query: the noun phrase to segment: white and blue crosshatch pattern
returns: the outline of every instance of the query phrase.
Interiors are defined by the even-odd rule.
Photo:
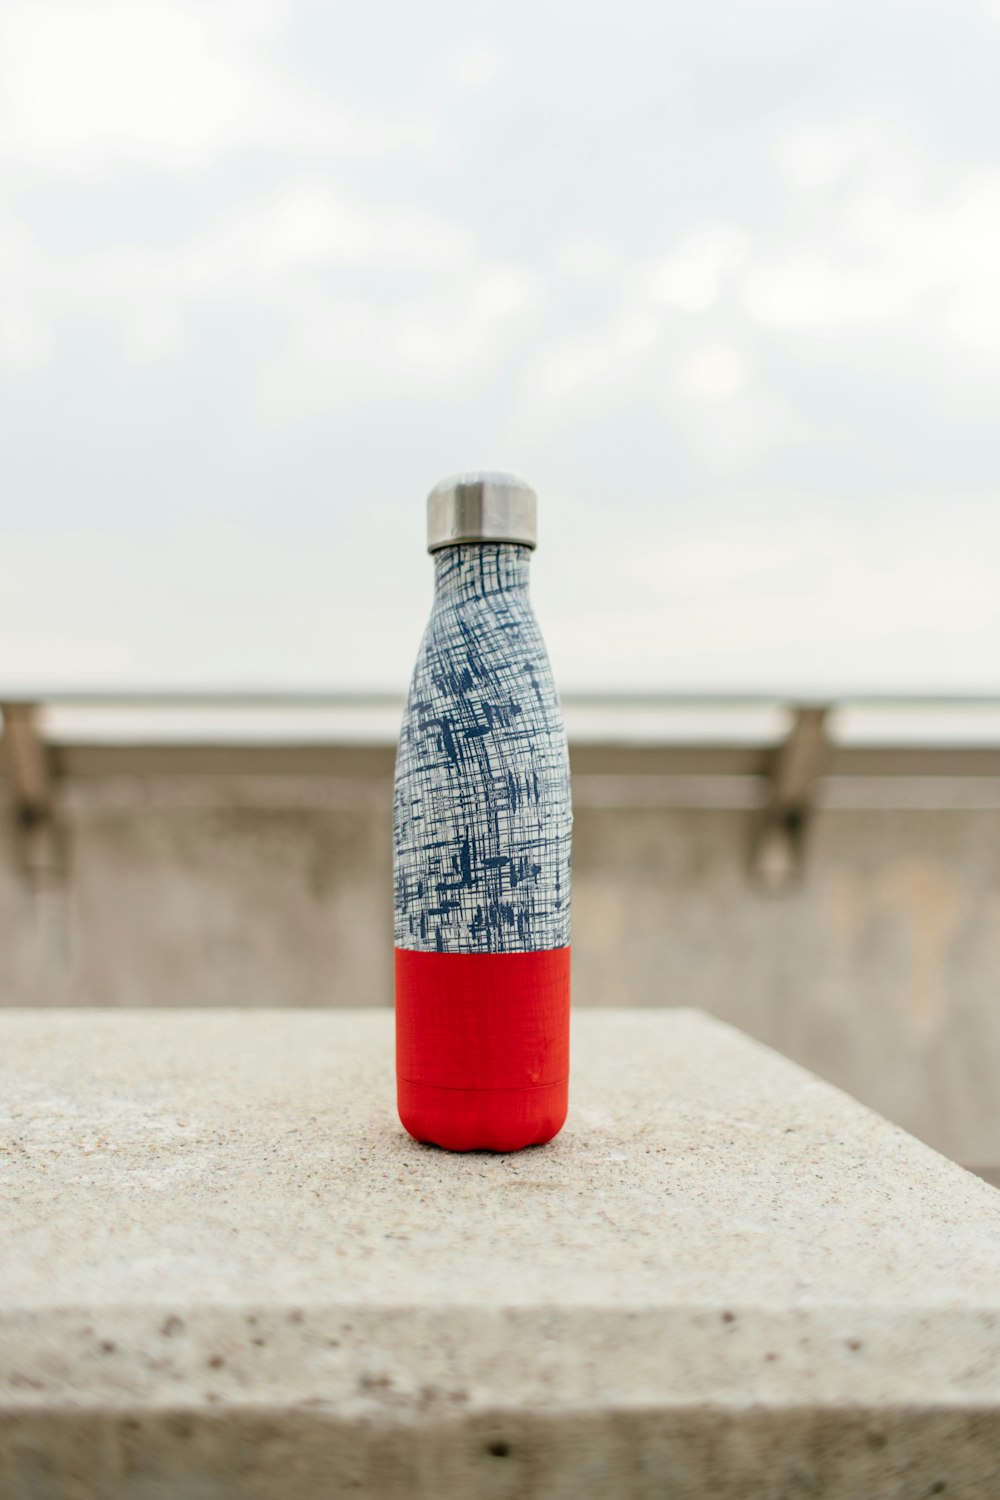
[[[444,548],[434,554],[436,597],[410,687],[396,763],[394,819],[395,945],[403,949],[461,953],[526,952],[566,947],[570,940],[571,805],[568,755],[560,708],[544,644],[528,598],[530,548],[511,544],[478,543]]]

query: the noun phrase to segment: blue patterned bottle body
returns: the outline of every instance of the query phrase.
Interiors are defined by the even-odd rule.
[[[566,736],[548,658],[528,596],[530,548],[506,544],[466,544],[435,553],[435,602],[413,675],[401,733],[396,772],[394,818],[396,947],[421,951],[502,953],[566,947],[570,940],[571,810]]]
[[[555,1135],[565,1115],[568,1051],[571,832],[572,818],[566,736],[548,658],[528,595],[531,547],[502,542],[475,542],[443,547],[435,553],[435,601],[414,671],[400,738],[394,797],[395,942],[397,957],[397,1061],[402,1121],[416,1137],[459,1149],[510,1149]]]

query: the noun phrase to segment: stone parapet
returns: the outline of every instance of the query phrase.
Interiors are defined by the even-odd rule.
[[[339,1495],[444,1500],[709,1500],[803,1496],[850,1500],[985,1499],[1000,1494],[1000,1195],[847,1097],[724,1025],[688,1011],[590,1011],[576,1015],[570,1121],[554,1144],[512,1156],[452,1155],[409,1141],[394,1116],[391,1017],[378,1011],[12,1011],[0,1013],[0,1489],[3,1500],[331,1500]]]

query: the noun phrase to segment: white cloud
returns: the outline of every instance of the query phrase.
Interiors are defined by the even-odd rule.
[[[789,328],[846,327],[853,324],[904,324],[911,329],[924,325],[990,356],[1000,356],[1000,291],[995,268],[1000,262],[1000,172],[980,168],[952,187],[946,196],[933,203],[897,203],[869,195],[848,203],[838,216],[837,235],[827,233],[824,244],[840,242],[839,254],[818,246],[770,257],[763,254],[743,285],[746,310],[763,324]]]
[[[120,338],[124,353],[129,362],[138,367],[148,367],[179,356],[183,353],[186,331],[183,311],[179,305],[165,301],[147,300],[139,296],[121,309]]]
[[[355,587],[357,551],[295,538],[259,535],[247,527],[210,525],[163,531],[145,540],[93,528],[45,535],[0,528],[5,577],[0,596],[0,638],[10,644],[3,663],[3,686],[30,689],[54,685],[100,686],[110,682],[171,685],[196,679],[222,685],[289,683],[364,685],[374,680],[402,685],[426,605],[427,580],[419,558],[385,546],[384,508],[374,506],[369,527],[353,537],[353,544],[380,557],[377,581],[360,593]],[[359,639],[367,644],[361,657],[355,648]]]
[[[539,280],[520,269],[482,262],[472,235],[462,226],[403,204],[365,202],[306,181],[250,202],[208,224],[200,233],[169,247],[123,243],[86,252],[43,250],[17,224],[0,231],[0,284],[11,301],[0,340],[0,367],[39,365],[57,349],[60,338],[82,323],[95,324],[117,339],[125,357],[140,365],[183,354],[191,323],[208,307],[243,309],[254,324],[270,319],[269,343],[261,349],[268,409],[273,412],[314,379],[317,349],[326,350],[320,363],[329,378],[335,366],[341,373],[326,389],[325,405],[347,392],[363,390],[369,378],[419,394],[425,375],[468,373],[495,334],[498,351],[507,347],[502,328],[538,302]],[[374,284],[364,292],[332,289],[331,277],[359,270]],[[303,379],[292,378],[297,356],[306,358]]]
[[[398,331],[392,342],[405,363],[425,372],[440,371],[463,373],[469,363],[479,359],[489,348],[495,336],[503,342],[512,321],[537,308],[540,292],[538,279],[519,267],[498,265],[483,268],[455,297],[449,296],[436,306],[424,310],[419,307],[406,311],[399,321]]]
[[[24,295],[26,281],[37,259],[38,249],[26,228],[15,221],[0,219],[0,376],[35,370],[44,364],[51,351],[51,335],[47,321],[42,316],[35,300]]]
[[[906,316],[921,288],[922,277],[915,283],[909,266],[905,275],[894,274],[894,267],[881,256],[859,266],[835,262],[820,252],[802,252],[768,262],[749,275],[744,285],[744,304],[751,315],[761,323],[776,327],[793,328],[828,325],[840,328],[849,323],[880,323]]]
[[[461,89],[471,91],[480,91],[494,82],[502,70],[502,59],[499,49],[487,42],[471,42],[462,47],[453,57],[451,70],[454,80]]]
[[[779,497],[764,493],[740,497],[728,491],[723,502],[672,514],[666,523],[650,514],[618,540],[602,536],[600,555],[578,548],[565,564],[555,601],[550,590],[544,624],[566,685],[602,683],[624,688],[642,685],[838,691],[949,687],[984,691],[995,678],[995,643],[1000,626],[1000,604],[991,561],[1000,546],[1000,494],[968,498],[957,506],[954,494],[874,494],[864,519],[865,545],[839,509],[808,494]],[[962,522],[942,529],[939,516],[946,513]],[[578,528],[566,532],[565,546],[572,547]]]
[[[671,365],[664,402],[675,426],[695,453],[705,473],[715,477],[739,474],[757,465],[777,449],[805,436],[803,426],[781,396],[761,383],[744,354],[730,343],[716,342],[695,346]]]
[[[469,266],[476,252],[474,236],[463,226],[405,204],[360,203],[335,194],[325,187],[306,185],[288,191],[244,215],[247,237],[258,242],[256,252],[266,265],[285,267],[313,264],[357,266],[376,271],[450,275]]]
[[[738,394],[747,386],[750,377],[746,361],[739,351],[730,345],[717,343],[698,348],[680,362],[676,371],[677,384],[682,391],[702,400],[713,401],[725,400]]]
[[[778,131],[774,144],[774,159],[782,178],[794,189],[824,194],[854,183],[894,194],[920,185],[932,172],[932,164],[907,133],[891,120],[875,115],[860,115],[836,120],[796,124]]]
[[[659,338],[660,326],[655,313],[637,308],[629,310],[579,336],[557,340],[542,349],[527,371],[525,395],[529,406],[572,403],[581,397],[588,403],[604,400],[617,389],[621,392],[633,388]]]
[[[289,324],[283,345],[261,372],[259,387],[262,412],[275,423],[303,413],[334,409],[345,401],[405,395],[420,401],[433,395],[466,393],[507,357],[523,335],[526,321],[534,314],[543,292],[538,278],[517,267],[486,263],[434,289],[426,287],[418,294],[387,302],[351,297],[314,297]]]
[[[619,302],[614,312],[579,332],[540,343],[526,365],[517,430],[536,439],[556,427],[606,414],[627,405],[659,399],[675,433],[685,441],[707,475],[737,474],[756,466],[781,446],[804,437],[804,427],[781,395],[767,388],[753,369],[753,363],[731,338],[719,335],[729,319],[712,310],[725,278],[735,277],[748,251],[748,238],[731,226],[714,226],[690,234],[658,261],[625,265],[609,288]]]
[[[780,394],[758,383],[749,383],[707,399],[703,389],[694,399],[690,394],[668,394],[665,404],[675,428],[694,452],[704,473],[714,478],[738,476],[760,465],[775,452],[807,436],[807,430]]]
[[[898,339],[911,340],[926,335],[990,358],[1000,357],[1000,285],[995,270],[1000,261],[1000,169],[978,164],[957,173],[932,159],[886,121],[852,120],[783,132],[776,147],[779,166],[792,188],[810,191],[810,208],[768,244],[759,244],[741,286],[744,308],[762,325],[808,333],[819,329],[846,336],[853,327],[892,327]]]
[[[583,238],[568,241],[559,246],[552,259],[553,274],[558,279],[583,285],[607,282],[620,272],[622,265],[622,256],[618,249],[605,239]]]
[[[1000,282],[996,273],[1000,260],[1000,169],[978,168],[962,174],[951,189],[936,202],[899,205],[870,200],[857,205],[852,224],[858,237],[879,257],[885,270],[909,286],[914,316],[920,311],[919,302],[937,304],[941,330],[964,346],[994,357],[1000,357]]]
[[[733,224],[700,228],[685,236],[681,243],[650,270],[653,298],[685,312],[694,314],[706,311],[716,303],[726,278],[740,266],[745,259],[749,248],[748,236]]]
[[[0,302],[0,374],[7,375],[30,372],[39,368],[45,363],[50,353],[49,332],[44,322],[30,309],[16,306],[6,307]]]
[[[0,153],[9,160],[90,179],[127,166],[144,166],[179,172],[202,169],[231,152],[253,148],[329,159],[356,158],[428,150],[435,144],[436,134],[426,120],[367,115],[282,70],[275,47],[295,7],[287,0],[99,0],[7,0],[0,14]]]

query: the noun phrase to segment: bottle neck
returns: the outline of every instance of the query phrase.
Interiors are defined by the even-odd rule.
[[[530,572],[531,548],[513,543],[463,543],[441,549],[434,554],[436,600],[446,599],[451,603],[499,594],[527,594]]]

